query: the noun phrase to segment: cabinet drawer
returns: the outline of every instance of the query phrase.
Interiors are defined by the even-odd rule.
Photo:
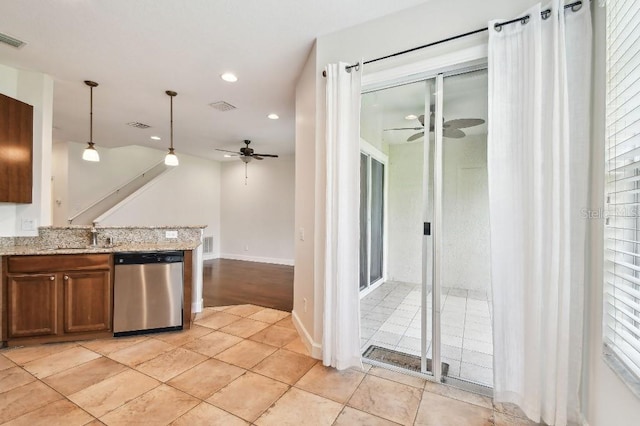
[[[111,260],[111,254],[74,254],[70,255],[44,255],[22,256],[12,256],[8,258],[8,273],[58,272],[72,270],[76,271],[83,270],[110,269]]]

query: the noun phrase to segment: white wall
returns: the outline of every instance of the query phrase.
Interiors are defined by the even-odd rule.
[[[65,142],[54,142],[52,148],[52,180],[52,224],[55,226],[61,226],[66,225],[69,217],[68,204],[69,184],[68,180],[69,170],[69,143]]]
[[[640,400],[604,362],[602,354],[603,258],[603,219],[594,219],[589,223],[590,239],[589,245],[591,258],[590,267],[587,271],[588,284],[587,291],[588,300],[585,306],[585,349],[583,383],[583,405],[589,426],[611,425],[622,426],[638,425],[640,419]],[[604,205],[604,184],[605,97],[605,11],[594,4],[592,8],[594,15],[594,64],[592,109],[591,194],[590,209],[597,210]]]
[[[90,162],[82,160],[82,154],[87,144],[68,142],[67,169],[68,190],[66,197],[56,191],[58,186],[54,186],[54,198],[60,200],[62,204],[53,206],[55,210],[65,211],[67,217],[64,222],[55,224],[60,225],[66,225],[66,220],[82,210],[163,160],[165,153],[164,151],[134,145],[115,148],[107,148],[96,145],[100,155],[100,162]],[[55,213],[56,218],[63,215]]]
[[[293,265],[294,259],[294,202],[295,180],[295,158],[291,156],[282,156],[278,158],[270,158],[260,161],[254,160],[247,165],[246,172],[248,177],[245,185],[245,163],[237,159],[221,163],[221,252],[220,257],[224,258]]]
[[[131,225],[148,226],[181,225],[205,225],[204,236],[214,236],[214,254],[216,258],[220,248],[220,162],[180,154],[180,165],[163,174],[124,201],[119,208],[99,223],[105,226]]]
[[[32,204],[0,203],[0,236],[28,236],[37,235],[37,226],[47,225],[51,224],[51,179],[51,164],[50,157],[52,142],[53,79],[44,74],[16,69],[8,66],[0,65],[0,93],[19,100],[33,106],[33,179]],[[35,229],[29,230],[22,229],[22,221],[26,219],[33,222]]]
[[[460,139],[444,139],[443,168],[443,236],[442,270],[444,287],[481,291],[490,291],[490,255],[487,156],[487,135],[470,135]]]
[[[422,262],[423,182],[423,168],[424,142],[420,140],[412,143],[389,145],[388,221],[388,246],[387,279],[391,281],[399,281],[419,284],[422,280]]]

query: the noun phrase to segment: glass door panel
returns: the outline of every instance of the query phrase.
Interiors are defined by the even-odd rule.
[[[383,278],[384,232],[384,164],[371,157],[371,175],[370,196],[371,200],[370,211],[370,263],[369,280],[371,286],[379,280]]]

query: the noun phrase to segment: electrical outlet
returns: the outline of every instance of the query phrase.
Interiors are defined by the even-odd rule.
[[[170,239],[177,239],[178,237],[178,232],[177,230],[173,230],[169,231],[169,230],[165,232],[165,238]]]
[[[24,231],[32,231],[36,230],[36,220],[32,218],[22,218],[21,223],[21,230]]]
[[[305,298],[303,298],[303,309],[306,314],[308,308],[307,305],[307,299]]]

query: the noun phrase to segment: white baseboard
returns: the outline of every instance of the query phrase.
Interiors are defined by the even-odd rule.
[[[271,258],[263,257],[251,256],[232,254],[226,254],[222,253],[219,257],[223,259],[239,260],[246,261],[265,263],[274,264],[278,264],[290,266],[294,266],[294,260],[292,259]]]
[[[322,359],[322,349],[321,345],[313,341],[311,336],[306,329],[300,320],[296,312],[292,310],[292,318],[294,325],[301,336],[302,340],[306,347],[309,352],[313,358],[320,360]]]
[[[208,253],[204,254],[203,252],[203,260],[212,260],[216,259],[220,257],[219,254],[213,253]]]
[[[194,313],[198,313],[203,311],[203,299],[200,299],[198,302],[194,303],[192,303],[192,314]]]

